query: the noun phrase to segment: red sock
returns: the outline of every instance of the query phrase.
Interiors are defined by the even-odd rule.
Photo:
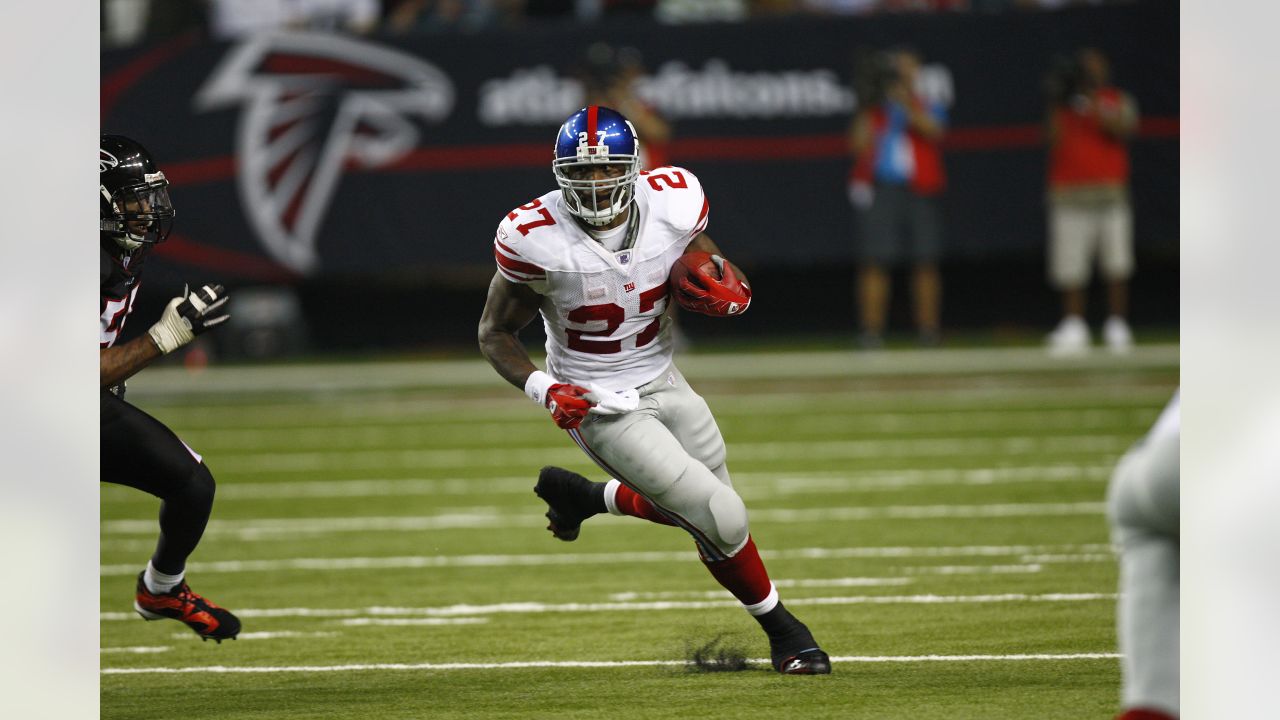
[[[663,514],[649,501],[625,485],[619,484],[615,496],[615,506],[624,514],[644,519],[660,524],[673,526],[677,524]]]
[[[717,581],[745,606],[759,605],[771,595],[772,584],[752,538],[749,537],[745,546],[734,557],[714,562],[703,562]],[[764,611],[773,608],[759,608]]]

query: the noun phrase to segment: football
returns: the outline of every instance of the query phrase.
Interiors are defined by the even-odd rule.
[[[711,259],[711,254],[703,251],[693,251],[684,254],[677,259],[676,263],[672,266],[669,277],[670,290],[679,297],[678,290],[680,286],[680,281],[699,269],[713,278],[720,279],[720,274],[719,270]]]
[[[669,274],[669,288],[676,301],[682,308],[703,314],[722,317],[742,314],[750,305],[751,289],[739,279],[730,264],[722,258],[716,257],[704,251],[687,252],[677,259]]]

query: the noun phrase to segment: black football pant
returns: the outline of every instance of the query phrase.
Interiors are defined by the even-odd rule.
[[[162,500],[159,518],[160,536],[151,561],[156,570],[166,574],[176,574],[184,570],[187,557],[193,552],[204,532],[214,500],[215,482],[210,472],[171,430],[154,418],[104,389],[101,393],[101,450],[100,481],[130,486],[154,495]]]

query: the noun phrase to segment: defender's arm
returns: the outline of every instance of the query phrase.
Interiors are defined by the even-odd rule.
[[[110,387],[128,379],[148,365],[162,354],[149,335],[144,335],[122,345],[100,349],[100,387]]]

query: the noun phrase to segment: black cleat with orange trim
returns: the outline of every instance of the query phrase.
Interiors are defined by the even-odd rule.
[[[541,469],[537,483],[534,489],[536,494],[547,503],[549,509],[545,515],[550,522],[547,528],[557,538],[564,541],[573,541],[578,537],[581,524],[585,519],[604,511],[603,496],[603,483],[595,483],[576,473],[559,467],[547,466]]]
[[[219,643],[225,639],[235,639],[241,628],[240,621],[235,615],[192,591],[185,581],[166,593],[156,594],[149,591],[144,582],[145,571],[138,576],[134,608],[146,620],[175,619],[185,624],[204,640],[212,639]]]

